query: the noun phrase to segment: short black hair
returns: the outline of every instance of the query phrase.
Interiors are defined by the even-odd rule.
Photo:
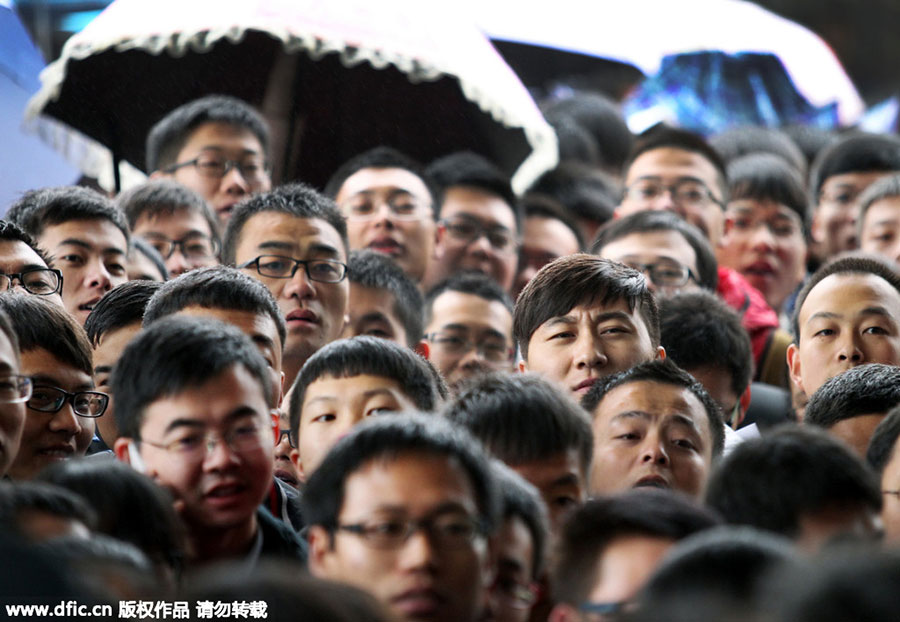
[[[269,192],[254,195],[236,206],[223,236],[222,261],[227,264],[234,264],[236,251],[244,227],[249,219],[258,214],[268,212],[283,213],[298,219],[321,219],[334,228],[343,242],[345,252],[349,249],[346,221],[332,200],[319,193],[310,186],[299,183],[281,185]]]
[[[163,282],[169,279],[168,271],[165,265],[165,261],[159,251],[142,238],[137,236],[131,238],[129,245],[129,260],[133,257],[133,252],[141,252],[158,270]],[[133,280],[147,280],[149,279],[136,278]]]
[[[329,451],[319,468],[314,471],[306,483],[302,499],[303,513],[308,525],[318,525],[332,532],[336,529],[341,508],[343,504],[347,478],[374,461],[387,462],[404,455],[413,455],[426,457],[443,456],[455,462],[465,473],[473,490],[484,531],[490,534],[497,527],[500,515],[500,498],[487,456],[477,441],[467,432],[442,418],[417,414],[402,414],[394,416],[375,418],[357,425]]]
[[[524,195],[521,200],[525,219],[538,218],[555,219],[564,224],[575,236],[579,250],[584,249],[585,243],[583,234],[574,218],[565,208],[562,204],[551,196],[533,192]]]
[[[585,129],[593,140],[599,152],[599,160],[598,165],[608,171],[621,171],[634,142],[634,137],[628,127],[618,104],[606,96],[596,93],[579,92],[565,98],[547,103],[542,106],[545,117],[556,128],[569,122]]]
[[[730,163],[727,170],[730,187],[729,193],[730,201],[746,199],[775,202],[787,207],[797,215],[800,220],[805,237],[809,235],[809,209],[804,180],[799,172],[790,167],[786,167],[780,157],[766,153],[756,153],[737,158]]]
[[[268,315],[275,324],[282,349],[286,339],[286,323],[277,303],[268,288],[260,281],[234,268],[223,266],[214,266],[190,271],[160,285],[147,305],[144,317],[144,326],[149,325],[161,318],[177,313],[190,306],[233,311],[240,311]]]
[[[882,504],[880,486],[874,475],[849,448],[823,431],[812,427],[782,426],[761,438],[748,440],[736,446],[719,464],[710,478],[706,495],[707,504],[721,513],[728,523],[749,525],[793,538],[800,533],[800,519],[806,514],[820,511],[833,506],[864,505],[880,512]]]
[[[866,456],[866,460],[870,467],[878,473],[882,473],[892,457],[897,438],[900,437],[900,406],[895,406],[879,424],[870,439]]]
[[[732,128],[726,130],[710,138],[709,143],[720,155],[729,167],[734,161],[751,154],[769,154],[780,158],[782,162],[787,163],[801,175],[805,175],[807,167],[807,161],[805,155],[789,134],[779,129],[752,125]],[[731,172],[729,168],[729,177]]]
[[[862,415],[885,413],[900,403],[900,367],[881,364],[867,364],[851,368],[829,379],[812,394],[806,407],[804,418],[805,423],[828,429],[841,421]]]
[[[606,395],[612,390],[627,384],[644,381],[670,385],[686,389],[700,401],[706,413],[712,442],[712,452],[713,460],[722,455],[724,447],[724,427],[721,410],[712,399],[706,389],[689,374],[668,359],[643,362],[628,370],[603,378],[592,386],[582,400],[582,405],[589,413],[593,413]]]
[[[116,395],[115,418],[121,436],[139,440],[145,409],[157,400],[178,394],[192,387],[213,379],[235,365],[243,366],[260,385],[267,405],[272,403],[271,386],[265,360],[247,336],[237,328],[209,318],[181,317],[167,317],[159,320],[139,333],[126,347],[114,369],[111,378],[112,393]]]
[[[350,253],[348,264],[348,278],[350,282],[368,288],[386,291],[393,296],[392,310],[403,325],[408,347],[414,347],[422,338],[424,321],[423,312],[424,301],[421,293],[413,280],[394,262],[383,254],[369,250],[357,250]]]
[[[696,227],[671,212],[650,210],[639,212],[608,222],[598,233],[591,247],[591,252],[599,255],[604,247],[615,241],[632,234],[662,231],[676,231],[692,247],[696,257],[698,284],[706,290],[715,291],[718,285],[718,265],[713,249],[705,235]]]
[[[0,220],[0,242],[7,241],[18,241],[22,242],[32,249],[48,267],[53,267],[51,259],[44,250],[39,247],[33,237],[27,233],[15,223],[9,220]]]
[[[845,135],[821,150],[810,168],[809,183],[812,205],[817,205],[820,199],[822,187],[829,177],[854,172],[883,172],[900,171],[900,138],[894,135],[854,132]]]
[[[619,538],[635,536],[681,540],[693,534],[720,524],[721,520],[714,512],[679,493],[666,490],[637,489],[613,495],[589,500],[568,515],[558,541],[551,572],[552,592],[557,601],[577,606],[586,600],[596,579],[600,560],[608,546]]]
[[[80,521],[92,531],[96,528],[97,516],[95,512],[81,496],[60,486],[45,482],[34,481],[12,483],[4,482],[0,483],[0,524],[5,527],[4,531],[22,532],[20,521],[25,517],[21,516],[30,511],[45,513],[58,517]]]
[[[860,196],[858,200],[859,208],[857,219],[857,230],[858,238],[861,238],[862,229],[866,215],[870,207],[875,203],[882,200],[900,197],[900,174],[896,175],[892,175],[879,179],[870,185]]]
[[[291,431],[295,439],[299,437],[299,425],[306,391],[310,384],[324,376],[336,378],[347,378],[366,374],[396,381],[404,395],[410,399],[418,410],[428,412],[436,410],[441,400],[436,377],[427,366],[422,358],[410,349],[386,340],[368,336],[358,336],[353,338],[334,341],[317,350],[302,367],[292,387],[289,409]]]
[[[174,164],[179,153],[194,131],[200,126],[207,123],[222,123],[249,131],[256,136],[262,147],[264,156],[268,159],[269,142],[269,130],[263,116],[246,102],[234,97],[222,95],[210,95],[186,103],[171,111],[151,128],[146,141],[146,171],[150,172],[163,169]]]
[[[628,171],[638,157],[649,151],[666,148],[682,150],[698,154],[710,163],[716,170],[719,189],[723,203],[728,201],[728,181],[726,165],[719,153],[700,135],[690,131],[661,124],[657,124],[639,135],[629,156],[623,168],[623,178],[627,176]]]
[[[423,315],[425,327],[432,321],[434,303],[437,298],[444,293],[450,291],[473,295],[489,301],[499,302],[513,314],[513,304],[508,294],[489,276],[476,272],[462,272],[455,274],[434,286],[426,292],[424,300]]]
[[[882,278],[900,294],[900,274],[893,265],[876,257],[856,255],[849,255],[836,258],[822,265],[806,282],[797,295],[791,322],[791,327],[795,344],[799,345],[800,341],[799,316],[806,299],[813,288],[826,278],[833,275],[845,275],[856,274],[865,275],[870,274]]]
[[[132,231],[143,215],[152,218],[162,215],[169,216],[181,211],[198,214],[204,218],[210,230],[210,236],[217,248],[221,247],[218,222],[216,216],[204,198],[194,191],[181,184],[169,179],[150,180],[122,193],[116,198],[116,204],[125,216]]]
[[[602,224],[610,220],[619,201],[622,191],[619,182],[611,176],[591,166],[579,162],[569,161],[560,164],[555,168],[545,172],[529,187],[528,191],[550,196],[564,206],[574,217]]]
[[[426,170],[440,190],[442,196],[452,187],[463,187],[475,189],[500,198],[508,205],[514,217],[517,229],[521,234],[522,228],[522,217],[521,208],[507,176],[494,164],[482,156],[468,151],[463,151],[444,156],[432,162]],[[440,208],[436,216],[440,217]]]
[[[567,395],[548,381],[534,374],[503,374],[495,373],[476,377],[464,384],[455,398],[444,407],[443,414],[472,433],[489,452],[504,462],[513,466],[530,461],[550,458],[573,449],[577,450],[579,465],[586,478],[589,474],[593,451],[593,436],[588,414]]]
[[[75,186],[63,186],[28,191],[10,207],[6,214],[6,219],[15,223],[35,239],[39,238],[46,227],[77,220],[105,220],[110,222],[121,231],[127,242],[130,238],[130,232],[125,217],[112,201],[96,191],[85,187]]]
[[[99,344],[105,334],[134,324],[142,322],[147,304],[156,291],[161,287],[162,283],[154,281],[137,280],[124,283],[109,291],[92,309],[85,322],[84,329],[91,344],[95,347]]]
[[[753,358],[750,338],[741,323],[740,317],[716,295],[710,292],[693,291],[680,293],[660,301],[660,318],[661,344],[665,349],[667,358],[686,371],[709,367],[727,370],[731,378],[730,388],[735,395],[740,396],[750,384],[753,371]]]
[[[537,329],[546,321],[566,314],[576,306],[598,303],[605,305],[623,299],[631,310],[637,308],[647,328],[652,346],[656,348],[660,342],[658,307],[642,273],[618,263],[587,254],[579,253],[559,258],[544,266],[523,289],[516,302],[513,319],[513,335],[523,358],[527,360],[529,340]]]
[[[6,313],[11,322],[17,338],[20,352],[26,352],[39,348],[46,350],[62,362],[93,377],[92,349],[83,328],[61,307],[40,297],[24,293],[8,292],[0,296],[0,310]]]
[[[332,199],[336,198],[346,180],[361,170],[366,169],[382,169],[393,168],[405,170],[419,178],[423,183],[430,194],[434,218],[437,219],[440,208],[441,192],[434,181],[420,162],[393,148],[385,146],[378,146],[355,156],[340,166],[326,183],[323,193]]]
[[[502,462],[492,459],[491,466],[501,498],[501,516],[503,520],[520,519],[525,525],[531,537],[532,545],[532,566],[530,570],[532,580],[538,580],[543,571],[549,526],[546,508],[538,490],[529,482]]]

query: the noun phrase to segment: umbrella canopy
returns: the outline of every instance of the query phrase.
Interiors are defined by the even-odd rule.
[[[274,178],[286,180],[300,179],[321,186],[343,161],[370,147],[386,143],[425,161],[459,149],[470,149],[491,158],[509,173],[519,170],[515,181],[519,187],[556,162],[555,136],[519,80],[474,25],[449,12],[440,14],[430,3],[396,0],[374,3],[363,0],[329,2],[322,0],[116,0],[80,33],[68,40],[59,59],[42,74],[43,86],[29,104],[28,115],[48,114],[83,132],[139,168],[144,168],[144,141],[149,128],[174,107],[212,92],[237,96],[259,107],[272,125]]]

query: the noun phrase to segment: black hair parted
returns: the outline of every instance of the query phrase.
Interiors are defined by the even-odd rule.
[[[0,220],[0,242],[7,241],[18,241],[24,243],[37,254],[47,267],[53,267],[52,261],[45,251],[39,247],[33,237],[27,233],[19,226],[10,220]]]
[[[809,177],[809,187],[812,205],[818,204],[823,186],[828,178],[842,174],[856,172],[883,172],[900,171],[900,138],[895,135],[852,132],[843,136],[820,151],[811,166]]]
[[[231,265],[235,264],[235,255],[244,227],[251,218],[258,214],[268,212],[282,213],[298,219],[320,219],[333,227],[343,241],[345,254],[349,247],[346,221],[332,200],[318,192],[310,186],[300,183],[281,185],[268,192],[253,195],[236,206],[229,221],[223,237],[222,262]]]
[[[161,215],[169,216],[181,211],[198,214],[203,217],[209,227],[210,235],[217,247],[221,246],[217,217],[205,199],[194,191],[181,184],[169,179],[150,180],[122,193],[116,198],[116,204],[126,217],[132,231],[140,219],[145,216],[152,219]]]
[[[455,399],[445,406],[443,413],[446,417],[470,431],[492,455],[512,466],[527,462],[554,457],[573,449],[577,451],[580,469],[587,480],[593,453],[593,436],[588,414],[566,394],[546,380],[534,374],[487,374],[473,379],[462,385]]]
[[[93,308],[85,321],[84,328],[90,342],[95,348],[107,333],[138,323],[142,322],[145,310],[150,299],[163,283],[154,281],[137,280],[124,283],[109,291]]]
[[[246,102],[234,97],[222,95],[209,95],[186,103],[171,111],[153,126],[148,134],[146,144],[146,169],[147,173],[166,168],[174,164],[179,153],[194,131],[200,126],[207,123],[221,123],[249,131],[258,139],[263,150],[262,156],[268,159],[269,142],[269,130],[266,122],[260,113]]]
[[[148,326],[160,318],[178,313],[188,307],[196,306],[205,308],[247,312],[269,316],[276,326],[282,349],[286,339],[286,323],[277,303],[268,288],[260,281],[234,268],[223,266],[214,266],[190,271],[162,284],[147,304],[144,316],[144,325]]]
[[[810,276],[796,297],[793,315],[791,321],[792,336],[795,344],[800,345],[800,337],[799,316],[806,300],[812,290],[822,281],[826,278],[833,275],[866,275],[870,274],[883,279],[900,294],[900,275],[894,265],[881,258],[859,254],[851,254],[838,257],[824,264]]]
[[[728,175],[730,186],[729,196],[732,202],[745,199],[774,202],[785,206],[795,213],[799,219],[805,236],[809,235],[809,218],[808,201],[804,181],[800,173],[792,168],[786,166],[783,160],[778,156],[766,153],[755,153],[735,159],[728,165]]]
[[[887,415],[878,425],[870,438],[866,456],[867,464],[877,473],[882,473],[890,460],[893,454],[897,439],[900,435],[900,406],[894,406]]]
[[[18,292],[7,292],[0,296],[0,310],[6,313],[15,331],[21,353],[38,348],[42,348],[64,363],[93,377],[92,349],[83,328],[60,306],[37,296]]]
[[[351,253],[348,262],[348,276],[350,283],[387,292],[393,296],[394,302],[392,310],[403,326],[408,347],[413,347],[421,340],[424,328],[423,306],[424,304],[422,295],[414,281],[407,276],[400,267],[385,255],[372,250],[356,250]]]
[[[582,405],[589,413],[593,413],[607,394],[618,387],[635,382],[652,382],[684,388],[694,395],[702,404],[706,413],[712,442],[712,455],[714,460],[722,454],[724,447],[724,427],[721,409],[710,396],[706,389],[689,374],[667,358],[641,363],[625,371],[603,378],[592,386],[582,400]]]
[[[900,367],[881,364],[868,364],[854,367],[829,379],[813,393],[806,407],[804,415],[804,423],[821,427],[827,429],[844,420],[863,415],[885,413],[900,404]]]
[[[449,291],[473,295],[491,302],[498,302],[508,309],[511,315],[513,311],[513,304],[506,291],[501,288],[493,278],[478,272],[459,272],[435,285],[425,293],[423,314],[425,327],[432,321],[434,302],[439,296]]]
[[[547,511],[539,492],[533,485],[502,462],[496,459],[491,461],[491,466],[501,498],[501,516],[503,520],[519,519],[524,523],[531,537],[532,545],[532,555],[531,580],[538,581],[544,569],[549,528]]]
[[[600,560],[608,546],[619,538],[642,536],[677,541],[720,524],[722,520],[716,513],[678,492],[668,490],[634,489],[618,494],[589,500],[572,512],[566,520],[557,544],[551,576],[554,597],[559,601],[576,606],[587,599],[596,578]]]
[[[435,182],[426,171],[423,165],[414,159],[395,149],[387,146],[378,146],[355,156],[340,166],[328,181],[323,192],[327,196],[332,199],[336,198],[346,180],[361,170],[366,169],[387,169],[392,168],[405,170],[419,178],[424,184],[430,195],[434,217],[437,219],[440,207],[441,194]]]
[[[484,531],[490,534],[497,528],[501,513],[501,500],[487,455],[476,440],[466,431],[443,418],[419,414],[400,414],[395,416],[375,418],[357,425],[330,450],[319,467],[311,475],[305,486],[302,499],[303,513],[308,525],[318,525],[330,531],[335,530],[344,499],[346,482],[350,476],[376,461],[387,464],[401,456],[442,457],[454,463],[464,471],[473,490]],[[409,495],[414,496],[416,491],[408,491]]]
[[[367,336],[358,336],[332,342],[315,352],[303,365],[292,387],[289,408],[290,428],[295,438],[299,438],[299,425],[306,391],[310,384],[323,377],[346,378],[362,375],[379,376],[397,383],[404,395],[408,397],[420,412],[433,412],[441,402],[441,392],[437,384],[439,377],[434,375],[424,360],[410,349],[384,339]]]
[[[746,441],[736,446],[717,466],[710,478],[706,495],[707,504],[721,513],[728,523],[749,525],[793,538],[799,534],[801,517],[833,507],[865,506],[879,512],[883,503],[880,487],[874,475],[851,450],[822,430],[807,426],[787,425],[775,430],[763,437]]]
[[[591,252],[599,255],[604,247],[631,234],[664,231],[675,231],[689,244],[695,253],[698,284],[706,290],[715,291],[718,285],[718,266],[715,254],[706,236],[696,227],[671,212],[663,211],[642,211],[609,222],[599,231],[591,247]]]
[[[720,298],[711,292],[692,291],[679,293],[674,296],[660,300],[660,318],[661,344],[665,349],[667,357],[684,370],[689,371],[707,367],[727,370],[731,379],[730,388],[735,395],[741,396],[752,380],[753,364],[751,341],[736,312],[725,304]]]
[[[139,440],[145,409],[157,400],[175,395],[214,379],[232,367],[241,365],[260,385],[266,404],[272,404],[271,383],[265,360],[249,338],[237,328],[213,319],[175,316],[161,319],[147,327],[128,344],[115,367],[111,377],[112,393],[116,395],[115,419],[121,436]]]
[[[606,305],[623,299],[631,310],[637,309],[647,328],[653,349],[660,343],[658,307],[644,277],[640,272],[615,262],[584,253],[579,253],[559,258],[544,266],[524,288],[517,299],[513,317],[513,335],[523,358],[527,361],[529,341],[536,330],[548,320],[565,315],[578,305],[601,304]]]
[[[130,231],[125,217],[112,201],[96,191],[85,187],[72,186],[46,188],[28,191],[10,207],[6,214],[6,219],[13,222],[37,240],[47,227],[77,220],[105,220],[111,223],[121,231],[127,242],[130,238]]]

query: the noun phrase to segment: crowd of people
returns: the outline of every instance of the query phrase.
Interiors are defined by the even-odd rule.
[[[664,124],[632,137],[611,101],[590,94],[548,104],[544,113],[559,133],[560,164],[518,196],[505,175],[486,158],[466,151],[423,164],[387,145],[370,149],[342,165],[322,190],[297,181],[276,185],[270,177],[269,128],[256,109],[232,97],[210,96],[187,103],[161,118],[146,138],[149,181],[112,197],[81,186],[34,189],[9,206],[0,225],[0,570],[3,602],[113,604],[112,618],[136,617],[139,603],[156,602],[155,619],[167,619],[184,604],[193,617],[335,620],[558,622],[605,620],[891,620],[899,607],[900,517],[900,137],[851,131],[739,128],[708,139]]]

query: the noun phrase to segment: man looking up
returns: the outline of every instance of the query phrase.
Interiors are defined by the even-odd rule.
[[[128,225],[120,211],[107,199],[95,191],[79,187],[61,187],[37,190],[26,193],[7,213],[7,218],[21,227],[53,258],[54,265],[63,273],[62,297],[66,310],[82,325],[93,307],[108,291],[127,280],[127,257],[129,237]]]
[[[263,117],[250,106],[237,98],[218,95],[212,95],[188,102],[172,111],[154,125],[147,137],[146,150],[146,168],[153,178],[168,177],[199,193],[217,213],[220,226],[223,230],[236,203],[252,194],[267,191],[272,187],[269,172],[269,130]]]
[[[332,202],[305,185],[295,184],[279,187],[271,192],[255,196],[240,205],[229,223],[223,241],[223,261],[264,282],[275,298],[287,324],[283,363],[286,385],[291,384],[305,361],[317,350],[340,336],[347,320],[348,285],[347,280],[347,231],[344,219]]]

